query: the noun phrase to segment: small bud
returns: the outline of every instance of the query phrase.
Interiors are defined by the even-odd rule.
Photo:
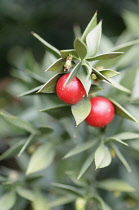
[[[92,72],[91,77],[92,80],[96,80],[97,78],[96,74],[94,72],[93,74]]]
[[[68,55],[70,56],[67,56],[66,61],[64,67],[64,71],[68,71],[71,67],[72,63],[72,55]]]

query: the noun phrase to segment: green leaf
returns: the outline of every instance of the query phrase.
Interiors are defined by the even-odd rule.
[[[60,57],[60,53],[58,49],[57,49],[53,46],[40,37],[39,35],[33,32],[32,31],[32,35],[35,37],[46,46],[47,50],[49,50],[51,52],[58,58]]]
[[[39,130],[41,134],[45,134],[48,135],[52,133],[53,131],[54,133],[54,129],[50,127],[42,126],[37,129]]]
[[[103,168],[109,165],[110,165],[111,161],[111,155],[109,150],[107,146],[103,144],[101,144],[97,149],[95,153],[95,161],[96,169],[101,168]]]
[[[74,58],[78,58],[78,57],[77,53],[75,49],[69,49],[67,50],[60,50],[61,56],[64,60],[65,59],[71,54]]]
[[[30,174],[44,169],[45,168],[47,168],[52,162],[54,158],[55,152],[53,147],[52,144],[51,144],[47,142],[47,143],[40,145],[35,151],[31,157],[31,159],[30,159],[26,174]]]
[[[97,11],[94,15],[85,29],[82,35],[81,40],[85,42],[86,38],[86,37],[91,30],[97,25]]]
[[[115,152],[117,156],[123,164],[129,173],[130,171],[131,173],[131,169],[128,163],[122,154],[117,146],[113,143],[111,145]]]
[[[45,196],[39,191],[35,191],[34,194],[34,201],[33,199],[32,204],[33,210],[50,210],[48,202]]]
[[[18,142],[5,151],[0,157],[0,160],[2,160],[13,156],[18,154],[19,150],[20,151],[24,144],[24,141],[20,141]]]
[[[68,85],[73,79],[77,74],[77,73],[79,70],[81,66],[81,62],[80,62],[76,64],[74,68],[73,68],[71,72],[67,78],[64,84],[64,86]]]
[[[79,103],[78,101],[78,103],[71,106],[71,110],[73,115],[76,122],[76,126],[77,126],[83,121],[84,121],[89,114],[91,109],[91,105],[90,101],[88,97],[83,98]]]
[[[122,140],[136,139],[139,138],[139,133],[129,132],[122,132],[124,133],[120,133],[115,135],[111,137],[108,138],[118,138]]]
[[[123,54],[125,52],[109,52],[111,53],[107,53],[92,57],[88,58],[85,59],[88,61],[101,60],[103,60],[112,59],[117,57]]]
[[[33,94],[36,94],[37,91],[43,87],[43,85],[39,86],[30,90],[20,94],[21,95],[17,95],[20,97]]]
[[[97,69],[93,68],[92,68],[94,73],[98,76],[96,77],[103,79],[101,80],[105,80],[110,84],[112,84],[112,82],[99,71]]]
[[[59,206],[67,204],[72,202],[78,197],[71,195],[63,195],[65,196],[56,199],[56,200],[49,202],[49,207],[52,208],[56,206]]]
[[[21,187],[17,187],[16,190],[19,195],[24,198],[28,200],[33,201],[35,199],[34,194],[34,192],[26,188]]]
[[[41,93],[39,92],[46,93],[54,93],[56,90],[55,91],[57,82],[58,81],[61,76],[62,75],[56,74],[58,75],[54,75],[50,80],[45,83],[37,93]]]
[[[121,180],[115,179],[106,179],[108,180],[99,181],[98,186],[100,188],[108,191],[112,191],[125,192],[134,192],[135,190],[134,188],[127,183]]]
[[[108,77],[108,79],[121,74],[121,73],[118,72],[113,70],[108,69],[105,69],[98,71],[105,76],[107,79]],[[98,76],[98,78],[99,78],[99,77]],[[100,77],[100,79],[101,79],[101,78]]]
[[[97,141],[90,141],[86,143],[80,143],[80,145],[78,145],[71,150],[65,155],[63,159],[65,159],[78,154],[84,151],[89,149],[95,145]]]
[[[93,57],[98,51],[100,44],[102,26],[101,21],[99,24],[88,33],[86,37],[87,53],[87,57]]]
[[[90,89],[91,85],[91,81],[90,74],[88,76],[88,73],[86,69],[86,66],[85,65],[81,65],[80,71],[77,72],[77,76],[78,78],[81,82],[85,89],[86,93],[87,96],[88,94],[88,93]]]
[[[56,60],[53,64],[46,69],[45,72],[50,71],[55,72],[61,74],[59,73],[64,73],[64,71],[65,59],[59,58],[61,59]]]
[[[56,119],[60,119],[68,116],[71,115],[71,107],[69,105],[65,104],[66,105],[58,105],[54,107],[47,108],[39,111],[44,112],[45,112]]]
[[[104,89],[99,86],[100,85],[92,84],[90,89],[89,94],[94,93],[98,91],[99,91]]]
[[[126,146],[127,146],[129,145],[121,140],[121,139],[113,137],[109,137],[106,141],[105,143],[110,143],[108,142],[114,141],[118,142]]]
[[[1,116],[9,123],[13,125],[18,128],[23,129],[21,130],[25,130],[32,133],[35,132],[35,131],[31,124],[30,123],[25,121],[21,119],[6,112],[0,112],[0,116]]]
[[[110,97],[109,99],[113,104],[115,108],[116,114],[117,114],[124,118],[134,121],[134,122],[138,123],[138,121],[124,108],[118,103],[112,99]]]
[[[82,197],[83,193],[82,190],[69,185],[67,185],[56,183],[52,183],[52,187],[53,186],[65,191],[67,193],[71,193],[73,195],[77,196]]]
[[[112,210],[103,200],[100,196],[96,195],[92,197],[99,202],[102,208],[102,210]]]
[[[5,193],[5,194],[1,196],[0,201],[0,209],[3,210],[9,210],[13,208],[11,207],[13,207],[16,200],[15,192],[13,191],[9,191],[11,192]]]
[[[87,170],[90,166],[94,160],[94,152],[91,152],[91,153],[87,158],[83,164],[80,170],[79,174],[77,178],[79,180],[82,176]]]
[[[87,53],[87,49],[86,45],[82,42],[80,38],[76,38],[74,42],[74,47],[77,53],[81,59],[84,59]]]
[[[116,81],[109,80],[109,82],[105,80],[102,80],[107,83],[113,87],[117,89],[126,93],[131,94],[131,91],[120,84],[115,82]],[[110,84],[110,82],[111,82],[111,83]]]
[[[20,156],[25,150],[32,142],[34,140],[34,136],[37,134],[33,133],[27,138],[27,140],[26,141],[19,152],[18,156]]]

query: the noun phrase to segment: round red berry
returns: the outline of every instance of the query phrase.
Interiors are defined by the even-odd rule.
[[[94,97],[90,99],[91,105],[91,110],[89,114],[85,120],[87,124],[95,127],[103,127],[107,125],[113,120],[115,113],[114,105],[110,102],[107,98],[98,96],[99,97]]]
[[[68,73],[66,74],[65,74],[61,77],[60,78],[57,83],[56,86],[56,92],[58,97],[64,102],[68,104],[75,104],[79,102],[86,94],[86,92],[80,80],[76,77],[73,78],[73,79],[68,85],[64,86],[65,82],[69,75],[69,73]]]

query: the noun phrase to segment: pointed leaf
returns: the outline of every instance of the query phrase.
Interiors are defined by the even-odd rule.
[[[61,56],[64,60],[65,59],[71,54],[74,58],[78,58],[78,57],[77,53],[75,49],[70,49],[68,50],[60,50]]]
[[[85,120],[89,114],[91,109],[91,105],[90,101],[88,97],[83,98],[79,103],[78,101],[78,103],[71,106],[71,110],[73,115],[76,122],[76,126],[78,126],[81,122]]]
[[[88,73],[86,69],[86,66],[82,65],[81,66],[80,71],[78,71],[77,76],[79,80],[80,80],[86,91],[86,95],[88,95],[91,85],[91,81],[90,74],[88,76]]]
[[[95,155],[93,151],[87,158],[83,164],[81,168],[77,179],[80,179],[82,176],[88,169],[94,160],[94,155]]]
[[[0,201],[0,209],[3,210],[8,210],[12,209],[13,206],[16,200],[15,192],[11,191],[12,192],[5,193],[5,194],[1,196]]]
[[[44,112],[45,112],[56,119],[60,119],[68,116],[71,115],[71,107],[66,104],[64,105],[58,105],[54,107],[47,108],[39,111]]]
[[[78,38],[76,38],[74,42],[74,47],[77,53],[81,59],[84,59],[87,53],[87,48],[85,44]]]
[[[45,168],[47,168],[52,162],[54,158],[55,152],[53,148],[52,144],[48,143],[44,143],[46,144],[43,144],[37,148],[31,157],[27,170],[27,172],[25,173],[29,174],[42,170]]]
[[[30,123],[25,121],[21,119],[6,112],[0,112],[0,115],[9,123],[13,125],[18,128],[23,129],[21,130],[25,130],[32,133],[35,132],[35,131],[31,124]]]
[[[124,133],[120,133],[115,135],[109,138],[118,138],[122,140],[136,139],[139,138],[139,133],[129,132],[122,132]]]
[[[80,143],[80,145],[78,145],[71,150],[65,155],[63,159],[65,159],[80,153],[91,148],[92,147],[96,144],[96,141],[90,141],[86,143]]]
[[[131,94],[131,91],[120,84],[110,79],[109,78],[109,82],[105,80],[102,81],[106,83],[107,83],[113,87],[117,89],[126,93]],[[110,84],[110,82],[111,82],[111,83]]]
[[[37,91],[43,87],[43,85],[39,86],[30,90],[20,94],[21,95],[17,95],[20,97],[33,94],[36,94]]]
[[[57,49],[53,46],[40,37],[39,35],[33,32],[32,31],[32,35],[35,37],[46,46],[47,50],[49,50],[51,52],[58,58],[60,57],[60,53],[58,49]]]
[[[125,52],[109,52],[111,53],[107,53],[92,57],[88,58],[85,59],[88,61],[101,60],[103,60],[112,59],[117,57],[123,54]]]
[[[120,143],[126,146],[127,146],[129,145],[121,140],[121,139],[113,137],[109,137],[106,141],[106,143],[111,141],[115,141]]]
[[[22,187],[18,187],[16,190],[19,195],[24,198],[28,200],[33,201],[35,199],[34,192],[33,191]]]
[[[32,134],[28,137],[26,141],[19,152],[18,156],[20,156],[25,150],[32,142],[34,140],[34,136],[37,134],[34,133]]]
[[[110,84],[112,84],[112,82],[99,71],[97,70],[98,69],[92,68],[94,73],[95,73],[97,77],[103,79],[101,80],[105,80]]]
[[[87,33],[88,34],[97,24],[97,11],[92,18],[87,26],[84,31],[81,38],[83,42],[84,41],[86,40]]]
[[[87,51],[87,57],[91,57],[95,55],[98,51],[100,43],[102,26],[100,25],[102,25],[100,21],[100,23],[88,33],[86,37]]]
[[[56,88],[56,84],[59,79],[61,76],[62,75],[59,74],[55,75],[48,81],[44,84],[38,92],[38,93],[42,92],[43,93],[53,93],[57,90],[55,90]]]
[[[66,80],[64,84],[64,86],[68,85],[73,79],[76,75],[80,68],[81,64],[81,62],[80,62],[78,63],[77,63],[75,67],[74,67]]]
[[[100,85],[92,84],[90,89],[89,94],[94,93],[98,91],[99,91],[104,89],[99,86]]]
[[[83,192],[82,191],[82,190],[69,185],[67,185],[56,183],[52,183],[52,186],[56,187],[63,190],[67,193],[72,193],[70,194],[75,195],[81,197],[82,197]]]
[[[123,164],[129,173],[130,171],[131,173],[131,169],[128,163],[122,154],[117,146],[113,143],[112,144],[111,143],[112,147],[114,150],[117,156]]]
[[[1,155],[0,156],[0,160],[2,160],[13,156],[18,154],[19,150],[20,151],[24,144],[24,141],[20,141],[18,142],[12,146]]]
[[[97,200],[100,204],[102,208],[102,210],[112,210],[103,200],[100,196],[96,195],[92,197]]]
[[[104,75],[105,77],[109,79],[110,78],[115,76],[120,75],[120,73],[116,71],[108,69],[102,69],[104,70],[100,70],[100,73]]]
[[[136,122],[137,123],[139,122],[124,108],[118,103],[112,99],[110,98],[109,98],[111,102],[112,102],[115,107],[116,114],[120,115],[122,117]]]
[[[109,150],[108,147],[103,144],[101,144],[98,148],[95,153],[95,161],[96,169],[99,168],[103,168],[109,165],[110,165],[111,161],[111,155]]]
[[[126,192],[134,192],[135,190],[134,188],[127,183],[121,180],[115,179],[108,179],[106,180],[101,181],[98,183],[98,187],[105,190],[110,191]]]
[[[45,70],[45,72],[50,71],[58,73],[64,73],[64,69],[65,59],[59,58],[61,59],[59,59],[53,63],[50,67],[47,67],[49,68]]]

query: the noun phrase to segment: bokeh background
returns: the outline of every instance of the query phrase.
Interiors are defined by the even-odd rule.
[[[133,11],[139,13],[139,5],[137,0],[116,0],[118,1],[109,0],[59,0],[61,1],[53,0],[0,0],[0,67],[1,77],[6,77],[10,75],[10,70],[12,66],[12,63],[9,58],[12,53],[16,57],[15,51],[12,49],[19,46],[23,49],[30,49],[33,51],[34,55],[39,62],[42,58],[46,48],[31,35],[31,30],[37,33],[46,40],[53,45],[59,49],[72,48],[72,44],[74,36],[73,31],[73,26],[77,24],[81,26],[82,31],[96,10],[98,11],[98,17],[103,20],[103,33],[113,40],[123,32],[125,28],[125,24],[122,17],[125,10]]]

